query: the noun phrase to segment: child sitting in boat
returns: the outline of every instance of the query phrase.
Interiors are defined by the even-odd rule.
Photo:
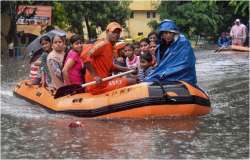
[[[153,31],[149,33],[147,38],[149,38],[147,39],[151,42],[154,42],[156,45],[158,42],[158,36],[157,32]]]
[[[79,85],[83,83],[83,74],[82,76],[83,63],[80,57],[80,55],[82,51],[82,44],[83,44],[81,36],[77,35],[73,35],[70,39],[70,42],[72,46],[72,49],[69,51],[65,60],[64,66],[62,70],[64,82],[65,85],[77,84]]]
[[[47,62],[47,58],[48,54],[52,51],[51,45],[51,41],[49,37],[48,36],[44,36],[40,38],[40,43],[42,47],[43,51],[42,55],[39,57],[38,61],[35,62],[35,65],[38,66],[39,66],[39,68],[41,75],[41,80],[42,84],[46,85],[46,86],[50,85],[51,81],[51,77],[48,70]]]
[[[114,63],[124,67],[126,67],[125,57],[126,58],[124,51],[124,48],[126,44],[125,42],[118,42],[117,44],[116,42],[115,49],[117,53],[117,56],[114,61]]]
[[[114,64],[116,64],[123,67],[126,67],[126,57],[124,52],[124,48],[127,43],[123,42],[117,42],[115,45],[115,51],[116,53],[114,59]],[[113,73],[111,74],[115,75],[121,73],[120,71],[113,71]]]
[[[130,69],[139,69],[140,63],[140,57],[135,55],[134,52],[134,46],[132,44],[128,44],[124,47],[124,51],[126,58],[126,66]]]
[[[153,58],[152,54],[148,53],[144,53],[146,54],[142,54],[140,57],[140,69],[139,69],[137,77],[139,82],[142,82],[147,75],[153,70],[153,66],[152,61],[153,63]]]
[[[157,45],[155,41],[151,41],[149,44],[149,52],[152,56],[153,60],[152,61],[152,65],[155,67],[157,64],[156,59],[156,55],[155,57]]]
[[[31,80],[30,85],[39,85],[41,81],[41,78],[40,69],[39,65],[37,65],[35,64],[39,61],[39,57],[40,57],[42,53],[42,49],[38,50],[37,52],[35,52],[31,55],[30,64],[30,72],[29,76],[30,80]]]
[[[140,46],[139,42],[135,42],[134,44],[133,42],[134,49],[134,53],[136,56],[140,56],[141,54]]]
[[[49,71],[49,73],[51,76],[51,86],[53,89],[57,89],[63,86],[64,85],[63,80],[62,74],[61,70],[63,65],[63,61],[65,53],[64,51],[66,47],[65,42],[65,37],[56,35],[52,38],[52,48],[53,48],[52,52],[50,52],[47,58],[47,63]]]
[[[140,43],[140,48],[141,54],[143,54],[149,52],[149,40],[146,38],[142,38],[144,39],[140,40],[139,45]]]

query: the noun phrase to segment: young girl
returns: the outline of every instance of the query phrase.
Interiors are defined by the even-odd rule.
[[[39,85],[41,81],[41,76],[40,69],[39,65],[35,64],[39,62],[39,57],[40,57],[42,53],[42,49],[41,49],[31,55],[30,64],[30,73],[29,75],[31,82],[30,84],[33,85]]]
[[[40,69],[42,80],[42,84],[46,85],[50,85],[51,81],[51,76],[50,76],[47,64],[47,58],[48,54],[52,51],[51,45],[51,41],[49,37],[48,36],[44,36],[40,38],[40,43],[42,47],[43,51],[43,52],[38,61],[35,62],[35,65],[40,67]]]
[[[141,82],[144,80],[144,79],[153,69],[152,65],[153,57],[150,53],[144,53],[146,54],[142,54],[140,57],[140,68],[138,74],[138,81]]]
[[[65,45],[65,38],[57,35],[52,38],[52,52],[50,52],[47,58],[47,62],[49,73],[51,76],[51,87],[55,89],[57,89],[64,85],[63,80],[61,69],[62,69],[63,61],[65,53],[64,51],[66,46]]]
[[[149,43],[149,52],[152,56],[153,60],[152,61],[152,65],[155,67],[157,64],[156,59],[156,55],[155,57],[156,53],[156,50],[157,46],[156,42],[152,41]]]
[[[116,42],[115,49],[117,53],[117,56],[115,58],[114,63],[124,67],[126,67],[125,57],[124,48],[126,45],[126,43],[124,42],[118,42],[117,44]]]
[[[149,51],[149,40],[146,38],[142,38],[144,39],[140,40],[140,48],[141,54],[148,53]]]
[[[140,46],[139,42],[136,42],[133,44],[134,48],[134,53],[136,56],[140,56],[141,55]]]
[[[147,37],[150,42],[155,42],[157,45],[158,41],[158,36],[157,32],[153,31],[152,33],[151,31],[148,35],[148,37]]]
[[[64,80],[64,84],[66,85],[77,84],[82,84],[83,82],[83,74],[82,76],[83,63],[80,57],[80,56],[82,49],[82,38],[78,35],[73,35],[70,40],[71,46],[72,44],[72,49],[68,52],[63,69],[62,70]]]
[[[140,57],[135,55],[134,52],[134,48],[132,44],[128,44],[124,47],[124,51],[126,58],[126,66],[130,69],[139,69],[140,61]]]
[[[153,55],[157,54],[156,53],[157,44],[153,41],[152,40],[149,44],[149,52]]]
[[[124,48],[127,43],[123,42],[117,42],[115,46],[115,50],[116,54],[114,58],[114,64],[116,64],[123,67],[126,67],[126,57],[124,52]],[[121,73],[120,71],[114,71],[113,70],[112,75],[115,75]]]

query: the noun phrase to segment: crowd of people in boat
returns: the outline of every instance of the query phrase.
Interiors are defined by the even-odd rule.
[[[249,45],[248,43],[249,39],[248,32],[248,28],[242,23],[241,23],[240,19],[236,19],[234,22],[234,25],[231,27],[230,32],[222,32],[220,37],[218,39],[217,43],[219,47],[228,47],[229,45],[244,46]]]
[[[70,39],[70,48],[67,52],[66,37],[56,35],[51,39],[47,36],[40,37],[40,43],[44,52],[39,56],[34,56],[31,60],[31,67],[30,76],[32,85],[44,84],[46,86],[51,89],[57,89],[63,86],[75,84],[79,85],[85,83],[96,81],[96,85],[87,86],[85,91],[94,94],[98,94],[129,85],[141,82],[152,82],[165,83],[173,81],[178,81],[182,80],[195,86],[197,81],[196,79],[195,62],[196,61],[194,53],[190,43],[183,34],[180,33],[174,21],[170,20],[163,20],[158,27],[158,32],[153,32],[149,34],[147,38],[143,38],[139,42],[133,43],[117,42],[123,29],[120,24],[116,22],[112,22],[106,26],[106,38],[95,42],[94,44],[84,44],[81,36],[77,35],[73,35]],[[103,81],[103,78],[108,77],[114,74],[131,70],[131,69],[136,70],[132,74],[120,77],[107,81]]]

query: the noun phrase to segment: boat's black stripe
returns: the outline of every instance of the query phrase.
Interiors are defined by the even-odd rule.
[[[195,96],[183,97],[173,97],[169,99],[163,97],[143,98],[145,99],[134,100],[127,102],[106,106],[100,108],[88,110],[71,110],[59,111],[55,111],[50,108],[25,97],[14,92],[14,94],[23,98],[33,103],[39,104],[47,109],[51,112],[57,112],[67,114],[71,114],[76,116],[85,117],[94,117],[103,115],[117,112],[131,109],[135,108],[139,108],[143,106],[156,105],[160,105],[167,104],[171,105],[182,104],[195,104],[207,107],[210,107],[210,101],[207,99]]]
[[[126,102],[118,104],[111,105],[109,106],[105,106],[97,109],[87,110],[73,110],[61,111],[64,113],[75,114],[73,115],[84,117],[92,117],[99,116],[116,112],[137,108],[144,106],[153,105],[160,105],[167,104],[171,105],[182,104],[197,104],[203,106],[210,107],[210,100],[195,96],[191,96],[189,97],[176,97],[171,99],[161,98],[148,98]]]

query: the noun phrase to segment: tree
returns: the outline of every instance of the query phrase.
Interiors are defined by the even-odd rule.
[[[162,2],[162,3],[159,8],[159,11],[161,19],[166,19],[164,18],[175,20],[176,23],[180,30],[190,36],[195,35],[202,35],[207,36],[217,32],[217,23],[219,23],[224,18],[219,14],[218,13],[218,7],[206,1],[189,1],[187,2]]]
[[[83,27],[82,22],[85,21],[89,39],[94,38],[96,38],[96,28],[100,26],[101,30],[105,30],[106,25],[111,21],[116,21],[120,23],[125,26],[125,22],[128,17],[129,17],[130,13],[128,6],[129,2],[127,1],[121,1],[123,2],[115,1],[79,1],[65,1],[63,2],[58,2],[54,3],[54,14],[53,12],[54,19],[54,23],[64,27],[68,26],[67,29],[79,34],[84,34],[82,33],[82,29]],[[63,18],[66,24],[61,24]],[[72,11],[73,10],[76,12],[69,12],[67,11]]]
[[[67,10],[66,12],[64,6],[61,2],[55,1],[53,1],[52,6],[52,24],[57,26],[62,29],[67,29],[68,27],[68,23],[69,25]]]
[[[9,43],[14,40],[15,40],[16,26],[16,21],[18,20],[19,16],[18,17],[16,10],[17,12],[17,7],[22,3],[18,1],[1,1],[1,15],[7,15],[11,18],[10,21],[10,28],[8,33],[6,37],[7,42]]]
[[[175,20],[177,25],[183,33],[190,36],[201,35],[206,37],[213,36],[215,40],[215,38],[223,31],[229,31],[230,27],[232,26],[232,22],[237,18],[241,18],[244,23],[248,22],[249,9],[248,11],[249,6],[248,1],[236,1],[232,0],[228,1],[206,1],[194,0],[192,1],[175,1],[177,2],[163,1],[159,7],[158,12],[160,15],[161,20],[166,19],[170,19]]]
[[[150,23],[149,21],[147,25],[154,30],[157,30],[158,25],[159,25],[157,21],[155,20],[151,20]]]
[[[82,35],[83,33],[82,29],[83,27],[82,22],[85,21],[88,32],[88,38],[96,38],[96,28],[99,27],[104,31],[106,26],[110,21],[116,21],[120,23],[125,27],[125,22],[128,18],[130,14],[130,10],[128,9],[129,1],[69,1],[62,1],[64,2],[56,1],[1,1],[1,13],[10,15],[11,19],[11,27],[10,31],[8,35],[8,42],[12,41],[13,37],[16,37],[12,34],[16,32],[16,22],[20,16],[33,16],[36,14],[30,15],[26,15],[22,13],[18,15],[16,11],[19,5],[50,5],[53,7],[52,18],[52,24],[56,25],[65,30],[69,30]]]
[[[47,5],[51,3],[52,2],[44,1],[1,1],[1,13],[2,15],[6,15],[10,16],[11,20],[11,23],[9,32],[7,35],[6,39],[9,44],[12,41],[16,42],[16,23],[19,18],[22,17],[25,19],[28,18],[30,18],[36,15],[36,10],[32,10],[34,11],[30,14],[27,14],[25,10],[27,9],[25,8],[19,13],[17,13],[19,4],[20,5],[37,5],[35,4],[43,5]]]
[[[229,5],[233,7],[234,9],[234,14],[241,14],[243,17],[248,16],[249,16],[249,1],[245,0],[241,1],[230,0]]]
[[[229,32],[232,26],[234,21],[236,18],[240,18],[243,23],[248,23],[249,19],[249,9],[248,11],[249,5],[247,1],[235,1],[231,0],[233,1],[226,1],[228,2],[222,1],[216,2],[216,4],[219,8],[223,17],[223,21],[222,22],[218,24],[218,31],[217,36],[219,36],[221,32],[225,32],[225,31]]]

